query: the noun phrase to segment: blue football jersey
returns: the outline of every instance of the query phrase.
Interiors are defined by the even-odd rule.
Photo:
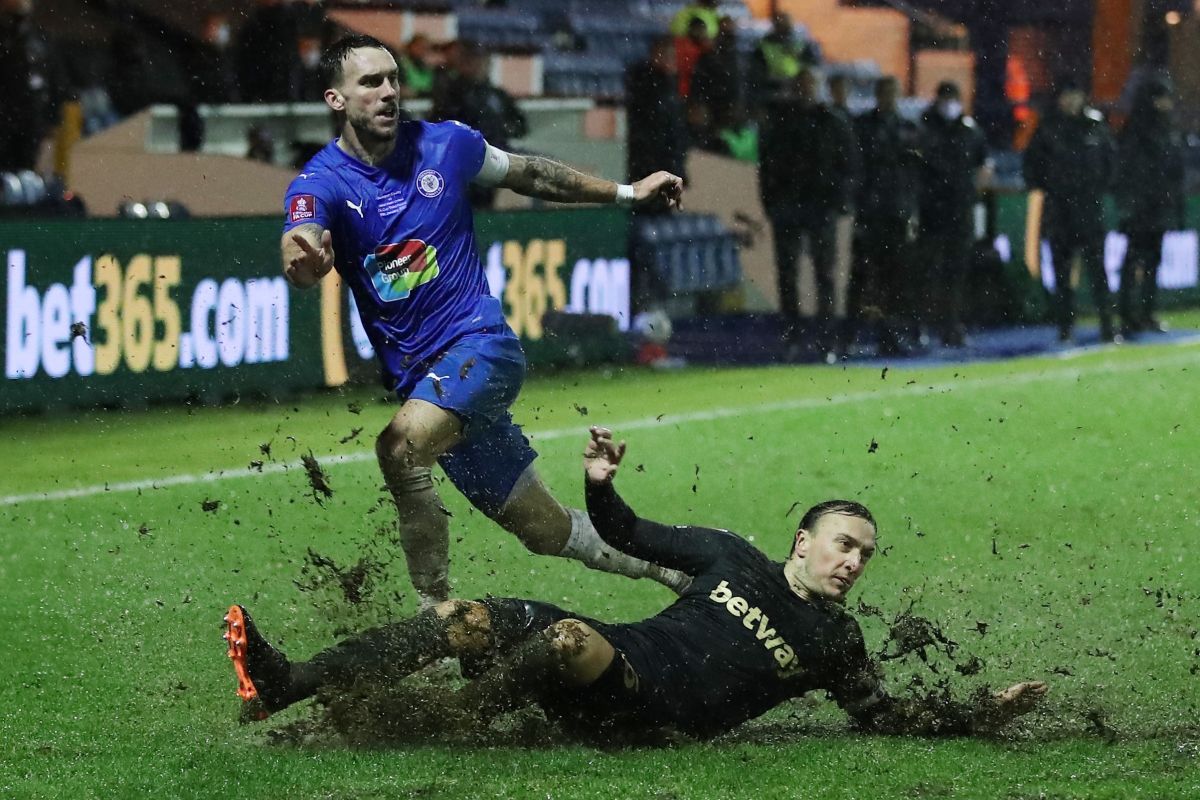
[[[405,393],[424,375],[422,365],[466,333],[506,324],[500,302],[492,297],[477,250],[467,187],[483,165],[486,143],[480,133],[457,122],[402,121],[394,154],[376,168],[363,163],[331,142],[309,161],[287,190],[285,231],[307,223],[317,223],[331,232],[337,270],[353,293],[365,329],[381,363],[384,379],[390,388]]]

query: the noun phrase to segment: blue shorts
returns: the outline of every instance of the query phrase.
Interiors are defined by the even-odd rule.
[[[509,412],[509,407],[517,398],[525,376],[526,362],[519,340],[507,327],[463,336],[428,365],[427,374],[420,378],[405,399],[420,399],[453,412],[464,421],[463,440],[441,456],[439,463],[455,487],[477,508],[491,518],[500,512],[522,473],[536,460],[536,454]]]

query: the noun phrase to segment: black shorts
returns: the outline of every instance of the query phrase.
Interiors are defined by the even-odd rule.
[[[585,687],[546,687],[539,697],[539,703],[548,716],[573,734],[584,738],[607,742],[614,733],[626,739],[644,734],[656,739],[660,732],[672,726],[663,711],[662,686],[656,686],[654,666],[635,656],[641,649],[622,647],[626,636],[626,625],[606,623],[573,613],[552,604],[527,600],[501,600],[490,598],[485,602],[492,611],[493,620],[497,619],[499,608],[504,607],[504,616],[513,622],[519,621],[525,635],[536,634],[565,619],[576,619],[594,629],[612,645],[615,651],[614,659],[597,680]]]

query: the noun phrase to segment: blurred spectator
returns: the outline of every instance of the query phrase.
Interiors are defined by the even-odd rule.
[[[836,249],[836,216],[848,207],[856,145],[850,123],[819,101],[819,76],[812,68],[803,68],[792,82],[793,91],[776,96],[766,107],[759,148],[759,184],[762,203],[772,226],[781,312],[784,317],[792,356],[797,355],[800,308],[797,284],[798,262],[806,237],[814,266],[817,289],[818,346],[828,355],[833,353],[834,276]]]
[[[718,10],[719,0],[696,0],[690,4],[680,9],[673,18],[670,27],[671,34],[679,39],[690,35],[691,26],[698,21],[704,26],[704,35],[711,40],[718,35],[720,16]]]
[[[877,80],[875,90],[876,107],[855,120],[856,137],[861,153],[861,180],[857,188],[855,253],[847,297],[847,317],[856,322],[870,315],[880,320],[879,355],[893,355],[902,351],[899,336],[902,319],[907,309],[903,299],[911,279],[908,269],[917,205],[917,183],[919,176],[919,133],[916,125],[900,116],[897,110],[899,83],[895,77],[887,76]]]
[[[301,99],[303,84],[302,63],[298,57],[302,9],[297,9],[295,4],[281,0],[256,0],[254,9],[238,34],[236,50],[238,81],[242,101],[248,103],[293,102]]]
[[[648,59],[631,65],[626,72],[627,164],[628,181],[639,180],[657,170],[665,170],[686,179],[686,155],[689,142],[682,103],[676,91],[674,42],[669,36],[661,36],[652,43]]]
[[[848,121],[852,121],[853,116],[849,108],[850,82],[845,74],[839,73],[831,76],[828,80],[828,85],[831,109],[840,114]]]
[[[258,125],[254,125],[247,130],[247,159],[270,164],[275,162],[275,139],[271,132],[265,127]]]
[[[463,43],[457,40],[452,40],[443,43],[437,47],[439,64],[434,68],[432,80],[431,95],[434,107],[439,104],[438,98],[444,94],[448,88],[459,76],[462,57]]]
[[[1045,192],[1043,219],[1052,259],[1056,285],[1055,316],[1061,341],[1070,340],[1074,319],[1074,291],[1071,279],[1073,257],[1078,253],[1089,281],[1100,319],[1101,335],[1105,341],[1114,341],[1111,301],[1104,264],[1104,246],[1106,231],[1103,216],[1103,198],[1114,176],[1116,164],[1115,144],[1107,123],[1099,112],[1087,107],[1087,97],[1081,85],[1073,79],[1064,79],[1058,84],[1055,106],[1040,123],[1025,154],[1024,172],[1027,185]]]
[[[120,117],[126,117],[142,109],[151,102],[150,60],[146,41],[131,16],[122,13],[118,17],[109,41],[110,73],[108,84],[113,106]]]
[[[323,39],[315,32],[307,32],[300,36],[297,43],[300,63],[300,87],[298,100],[306,102],[319,102],[323,100],[326,83],[320,67],[321,56],[323,48]]]
[[[474,43],[462,43],[457,73],[448,80],[434,96],[430,120],[456,120],[479,131],[491,145],[506,151],[512,151],[511,141],[527,134],[527,119],[510,94],[493,84],[489,78],[490,58],[486,51]],[[490,208],[494,200],[495,188],[471,184],[472,204],[478,208]]]
[[[1123,335],[1130,335],[1145,330],[1162,332],[1166,328],[1155,314],[1158,269],[1161,259],[1163,237],[1167,231],[1182,229],[1185,225],[1184,147],[1182,137],[1171,120],[1174,103],[1169,82],[1160,77],[1150,77],[1139,87],[1131,113],[1120,136],[1116,191],[1121,230],[1128,236],[1128,248],[1121,268],[1119,306]]]
[[[719,32],[710,49],[701,56],[693,73],[688,101],[688,115],[690,125],[702,147],[712,147],[721,131],[738,127],[744,116],[742,74],[736,46],[736,23],[732,18],[723,17],[720,22]]]
[[[935,101],[925,112],[921,120],[920,239],[927,272],[921,276],[922,320],[938,325],[943,345],[959,348],[965,344],[965,329],[962,318],[963,296],[974,240],[974,211],[979,191],[989,169],[984,136],[974,120],[964,114],[959,87],[951,82],[942,82],[937,88]]]
[[[401,71],[402,95],[407,98],[431,96],[433,88],[434,67],[431,61],[431,43],[427,36],[418,33],[413,36],[398,55],[398,61]]]
[[[785,90],[805,66],[815,66],[816,61],[813,50],[807,43],[797,41],[791,18],[785,13],[778,13],[773,16],[771,29],[759,42],[751,61],[749,88],[751,104],[756,116],[760,115],[764,106],[772,95]]]
[[[676,38],[675,42],[678,91],[681,97],[688,98],[690,93],[692,76],[700,59],[708,52],[712,44],[705,25],[700,19],[696,18],[691,21],[685,36]]]
[[[50,43],[32,23],[33,0],[0,0],[0,171],[14,171],[35,168],[43,141],[58,123],[60,105],[64,99],[65,88],[57,60]]]
[[[193,53],[193,63],[189,71],[192,79],[192,93],[196,102],[210,104],[230,103],[238,101],[237,75],[231,51],[232,35],[229,19],[225,14],[212,14],[207,18],[201,39]]]

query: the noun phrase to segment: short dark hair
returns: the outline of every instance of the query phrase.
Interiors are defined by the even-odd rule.
[[[950,81],[943,81],[937,85],[936,96],[938,100],[947,99],[961,99],[961,92],[957,83]]]
[[[821,518],[830,514],[840,514],[863,519],[877,529],[876,521],[868,508],[863,504],[850,500],[832,499],[817,504],[808,509],[799,522],[798,529],[811,531]]]
[[[352,50],[363,48],[378,48],[390,53],[390,48],[378,39],[364,34],[354,34],[343,37],[326,48],[322,55],[320,65],[320,75],[324,84],[328,88],[335,86],[341,82],[344,72],[344,60]]]

